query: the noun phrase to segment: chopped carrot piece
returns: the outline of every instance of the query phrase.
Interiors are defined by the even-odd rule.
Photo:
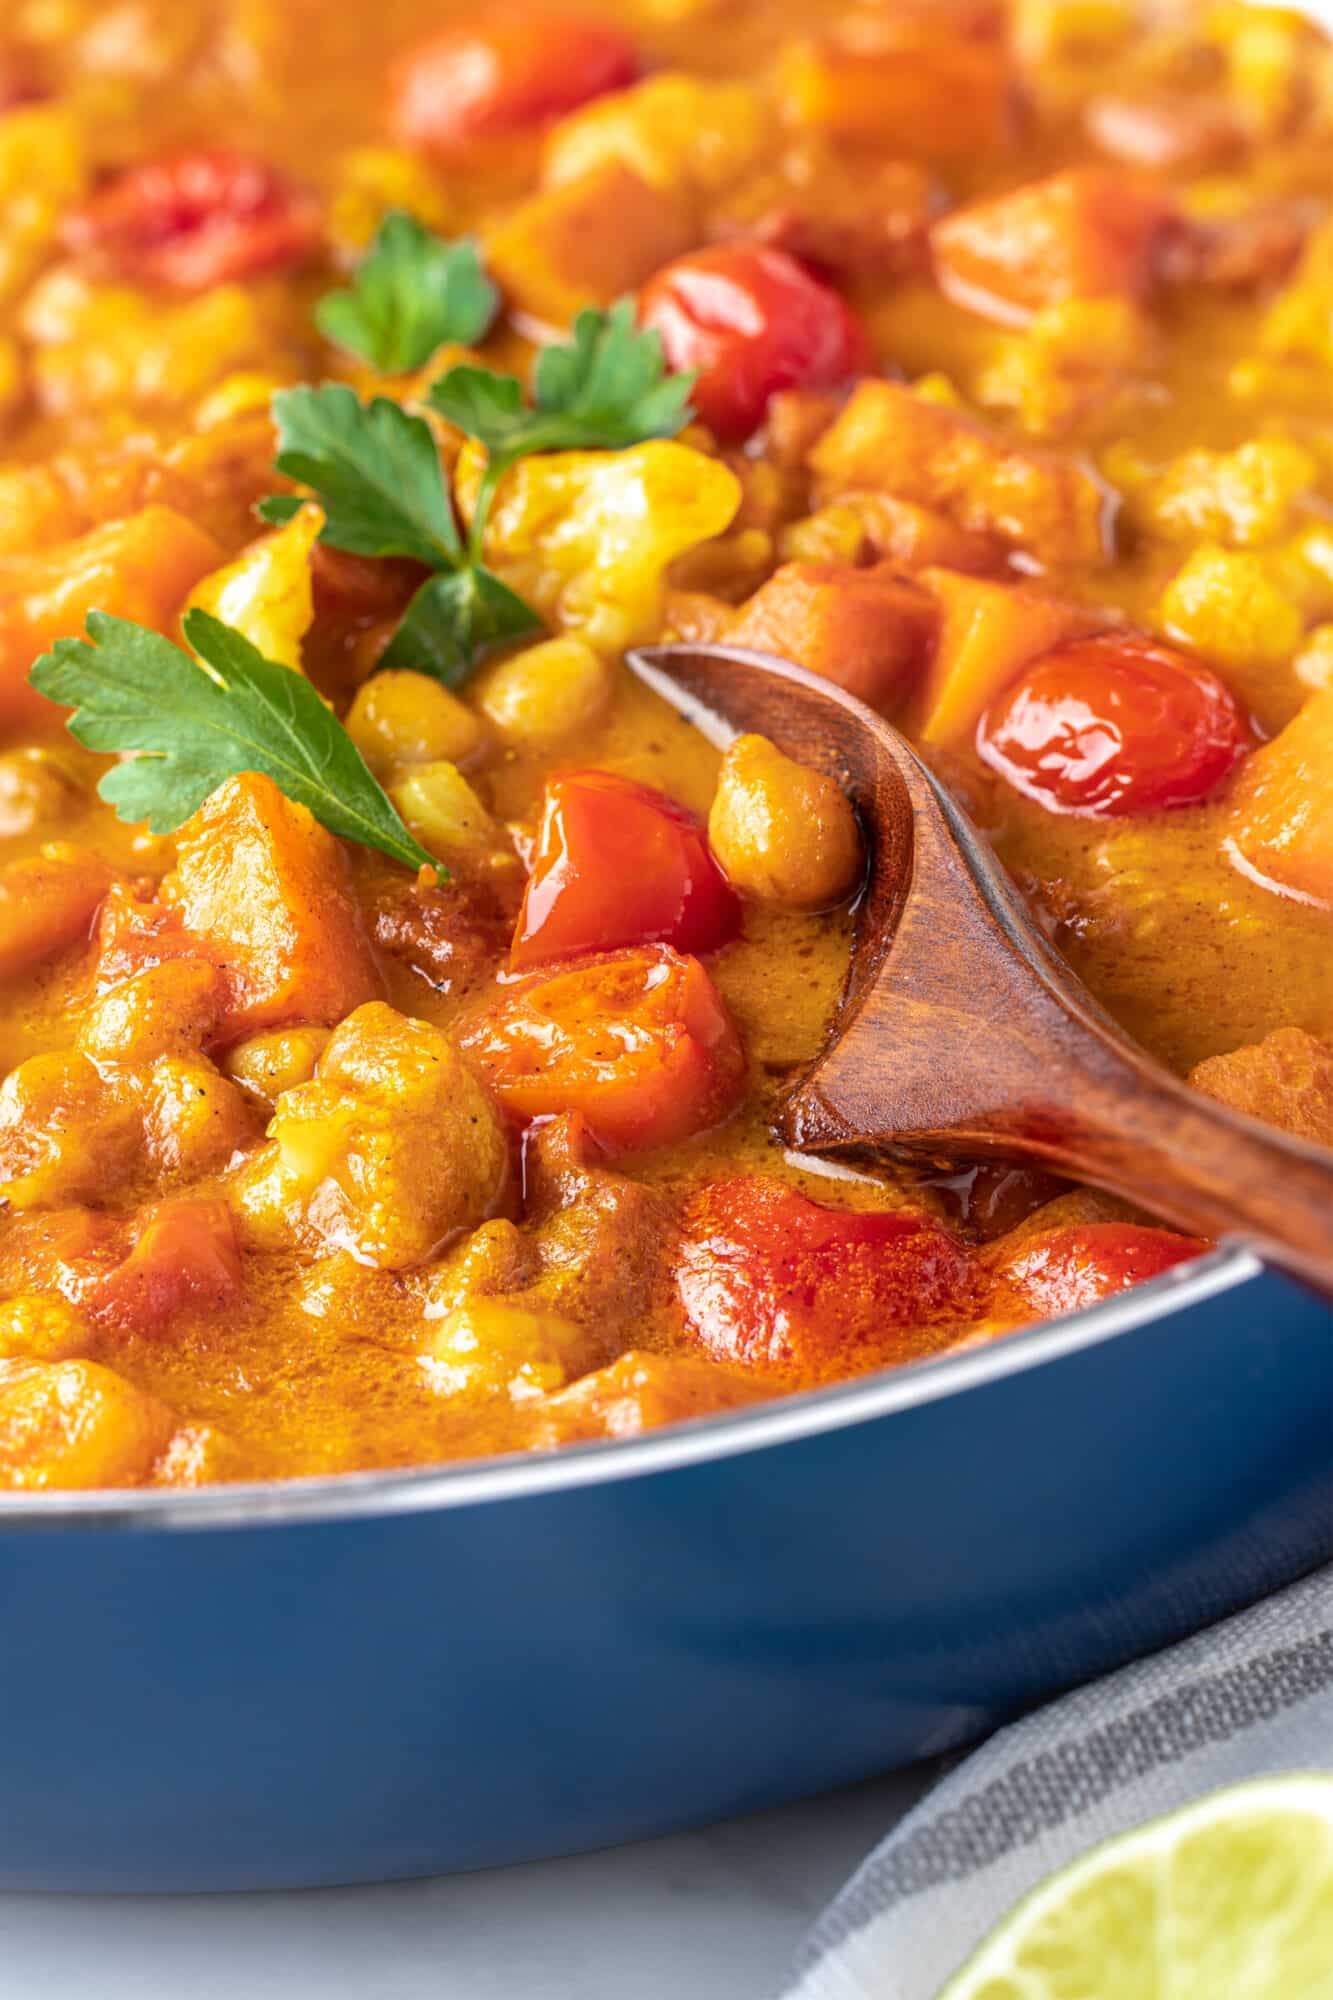
[[[959,302],[994,319],[1020,324],[1044,307],[1072,298],[1118,295],[1139,299],[1151,286],[1157,257],[1178,213],[1165,194],[1110,168],[1078,168],[960,208],[934,225],[932,245],[939,282]]]
[[[24,972],[90,934],[92,923],[113,879],[109,865],[90,850],[60,842],[0,870],[0,979]]]
[[[846,564],[810,562],[784,564],[742,608],[727,634],[727,642],[791,659],[878,708],[894,698],[929,652],[936,618],[930,597],[913,582],[886,566],[859,569]]]
[[[1091,630],[1099,621],[1087,611],[1016,585],[997,582],[935,567],[919,573],[921,582],[931,591],[939,610],[939,638],[921,688],[919,734],[926,741],[946,748],[968,744],[980,718],[992,700],[1012,682],[1027,663],[1067,639]]]
[[[1096,478],[1075,460],[1013,442],[959,410],[926,400],[901,384],[871,378],[861,382],[834,423],[816,443],[808,456],[822,499],[861,489],[882,490],[920,506],[942,512],[970,534],[994,536],[1006,544],[1024,548],[1045,565],[1100,564],[1108,558],[1102,524],[1106,497]]]
[[[796,42],[779,61],[779,91],[790,122],[839,140],[888,148],[933,159],[964,159],[1002,147],[1014,128],[1016,97],[1010,60],[1002,45],[942,32],[930,22],[897,21],[886,25],[870,47],[829,40]]]
[[[1273,886],[1333,906],[1333,685],[1314,693],[1275,739],[1251,754],[1237,783],[1232,818],[1232,840],[1241,859]]]
[[[168,627],[195,583],[224,560],[214,539],[176,510],[155,504],[121,520],[109,522],[76,539],[38,553],[0,558],[0,724],[9,725],[62,715],[29,686],[26,677],[36,658],[61,637],[79,635],[89,611],[98,610],[162,630]]]
[[[294,1021],[332,1024],[381,991],[379,975],[352,891],[347,865],[336,840],[301,805],[288,801],[268,777],[245,772],[226,781],[180,830],[177,871],[164,882],[163,894],[226,975],[230,992],[218,1039],[228,1041]]]
[[[611,157],[564,184],[535,195],[512,210],[486,236],[488,266],[514,306],[553,326],[565,326],[582,307],[607,305],[693,245],[698,235],[690,204],[677,193],[651,185],[619,159]]]

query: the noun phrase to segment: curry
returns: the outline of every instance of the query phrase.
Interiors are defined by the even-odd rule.
[[[1058,947],[1131,1033],[1215,1098],[1326,1145],[1333,1127],[1333,49],[1292,10],[1063,0],[641,0],[569,10],[442,0],[10,0],[0,60],[0,1487],[183,1485],[445,1461],[611,1437],[929,1356],[1107,1297],[1206,1249],[1105,1197],[1021,1171],[836,1170],[782,1152],[771,1126],[780,1095],[819,1052],[843,979],[866,856],[849,801],[756,734],[720,751],[630,674],[624,652],[663,637],[723,639],[798,660],[896,720],[986,831]]]

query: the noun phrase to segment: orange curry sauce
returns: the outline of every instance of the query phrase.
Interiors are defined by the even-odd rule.
[[[1199,1250],[1112,1201],[1026,1176],[833,1178],[783,1156],[769,1129],[776,1096],[819,1049],[846,965],[855,846],[841,807],[755,741],[728,765],[621,665],[626,646],[666,636],[727,637],[793,656],[875,703],[908,730],[991,836],[1061,949],[1128,1030],[1205,1090],[1314,1139],[1333,1139],[1333,70],[1328,42],[1291,9],[1048,0],[587,0],[577,13],[410,0],[9,0],[0,29],[0,1424],[0,1487],[31,1489],[291,1476],[526,1450],[632,1431],[930,1354],[1110,1294]],[[452,688],[379,662],[425,570],[320,544],[317,504],[265,528],[255,503],[302,486],[275,474],[274,392],[331,380],[419,411],[457,346],[399,373],[317,330],[317,302],[349,283],[387,211],[476,244],[504,303],[472,360],[523,376],[580,311],[631,296],[673,370],[697,370],[693,421],[678,435],[526,458],[498,485],[484,559],[541,623]],[[232,775],[171,835],[121,821],[95,790],[114,760],[77,745],[27,674],[98,610],[176,639],[193,603],[323,694],[444,880],[329,833],[265,776]],[[439,419],[433,437],[464,522],[487,462],[481,445]]]

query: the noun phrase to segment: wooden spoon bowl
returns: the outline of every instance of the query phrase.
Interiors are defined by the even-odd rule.
[[[787,1098],[778,1126],[788,1144],[818,1154],[882,1153],[933,1164],[1015,1158],[1113,1192],[1202,1237],[1241,1236],[1269,1261],[1333,1294],[1333,1155],[1225,1109],[1178,1080],[1125,1035],[1043,937],[987,842],[902,736],[874,712],[830,683],[790,663],[722,644],[642,648],[629,659],[639,677],[716,736],[760,731],[788,755],[837,779],[852,799],[867,837],[870,859],[848,974],[827,1048]]]

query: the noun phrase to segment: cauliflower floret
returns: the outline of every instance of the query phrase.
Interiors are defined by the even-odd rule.
[[[450,1040],[433,1026],[401,1015],[383,1002],[358,1007],[334,1032],[312,1080],[280,1094],[269,1130],[272,1143],[233,1183],[243,1228],[268,1244],[291,1239],[324,1252],[344,1248],[360,1261],[391,1270],[421,1264],[454,1232],[476,1226],[494,1206],[505,1182],[508,1161],[505,1133],[489,1100]]]
[[[15,1296],[0,1305],[0,1360],[24,1359],[52,1362],[88,1355],[95,1337],[93,1331],[81,1312],[63,1298],[32,1293]]]
[[[1296,276],[1273,300],[1260,327],[1260,346],[1268,353],[1333,366],[1333,223],[1323,225],[1310,240]]]
[[[1193,553],[1165,590],[1161,604],[1161,619],[1169,633],[1225,667],[1254,664],[1278,667],[1288,662],[1300,644],[1304,624],[1298,607],[1273,579],[1269,563],[1256,553],[1228,551],[1214,544],[1205,544]]]
[[[201,608],[237,630],[267,658],[301,671],[302,643],[314,616],[310,563],[311,552],[324,522],[322,510],[308,503],[289,523],[254,540],[234,562],[206,577],[192,591],[188,606]]]
[[[80,1359],[48,1363],[0,1362],[0,1490],[76,1489],[137,1483],[146,1478],[175,1426],[175,1416],[166,1406],[103,1366]]]
[[[747,83],[713,80],[666,71],[616,94],[604,96],[560,122],[546,143],[543,178],[548,186],[562,185],[615,158],[654,187],[709,197],[732,185],[764,156],[774,127],[774,114],[757,89]]]
[[[62,415],[126,404],[139,408],[168,408],[193,403],[226,374],[262,363],[269,357],[270,332],[258,299],[239,284],[218,285],[196,297],[172,304],[128,286],[92,284],[73,270],[54,269],[31,290],[20,317],[20,330],[35,348],[30,371],[37,400],[49,414]]]
[[[1130,300],[1119,297],[1066,299],[1039,311],[1021,335],[1005,337],[998,343],[994,358],[974,383],[975,400],[985,408],[1014,408],[1025,430],[1036,436],[1058,436],[1095,406],[1105,405],[1111,395],[1125,389],[1151,367],[1157,347],[1152,325]]]
[[[422,1371],[438,1394],[507,1395],[517,1403],[564,1388],[572,1375],[589,1356],[590,1344],[586,1330],[562,1314],[518,1297],[485,1296],[471,1299],[450,1311],[432,1336],[421,1360]]]
[[[108,1082],[85,1056],[67,1051],[31,1057],[8,1074],[0,1088],[0,1192],[14,1209],[23,1210],[95,1199],[130,1166],[142,1127],[133,1090]]]
[[[11,109],[0,122],[0,303],[13,299],[33,276],[52,246],[63,210],[87,192],[89,173],[78,123],[68,108],[50,103]]]
[[[575,630],[599,652],[614,654],[653,635],[660,622],[665,573],[677,556],[726,530],[741,503],[741,483],[725,465],[686,445],[656,440],[625,450],[557,453],[523,460],[502,481],[486,531],[487,563],[551,623]],[[461,453],[456,475],[461,499],[468,513],[485,463],[481,448],[469,443]]]
[[[1316,690],[1333,685],[1333,623],[1325,623],[1318,626],[1311,631],[1304,646],[1293,664],[1294,675],[1304,688]]]
[[[1134,512],[1146,527],[1170,540],[1193,541],[1205,536],[1241,549],[1267,546],[1292,529],[1293,504],[1316,487],[1320,469],[1313,454],[1289,438],[1275,436],[1251,440],[1231,452],[1217,452],[1202,448],[1188,451],[1170,462],[1134,502]]]

